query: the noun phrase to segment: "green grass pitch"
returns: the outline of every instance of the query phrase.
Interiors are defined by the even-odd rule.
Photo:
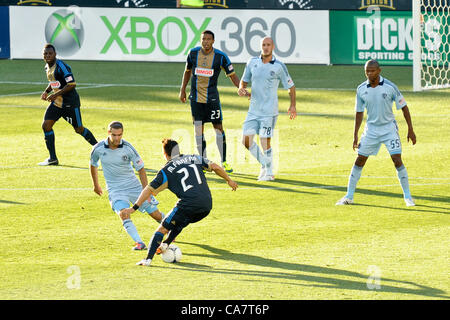
[[[219,299],[396,299],[449,299],[450,169],[449,90],[414,93],[411,89],[411,67],[384,67],[382,75],[398,84],[409,105],[418,141],[415,147],[406,142],[406,124],[400,111],[396,111],[403,147],[403,159],[409,175],[412,194],[418,205],[414,207],[405,207],[395,169],[384,146],[378,156],[369,158],[358,185],[353,206],[336,207],[335,202],[345,194],[348,176],[356,155],[352,148],[355,87],[365,79],[362,66],[321,66],[287,65],[297,88],[297,108],[300,116],[293,121],[287,117],[288,93],[280,88],[280,113],[273,142],[277,167],[276,182],[256,182],[258,166],[241,144],[241,129],[249,101],[239,96],[222,73],[219,84],[228,144],[228,159],[234,168],[239,188],[235,193],[219,178],[212,174],[207,175],[214,202],[212,213],[201,222],[188,226],[176,240],[184,256],[180,263],[169,265],[156,256],[150,268],[134,266],[146,253],[131,251],[133,244],[109,206],[107,195],[100,197],[93,192],[88,167],[91,147],[62,119],[54,127],[60,167],[39,167],[35,165],[47,157],[41,125],[47,103],[40,100],[40,94],[46,86],[43,60],[0,60],[1,173],[0,178],[0,299]],[[121,120],[125,125],[124,138],[136,147],[145,161],[150,180],[164,163],[161,153],[161,138],[170,137],[179,139],[183,153],[196,152],[189,106],[178,101],[178,92],[184,67],[183,63],[147,63],[67,61],[72,67],[81,99],[83,123],[100,140],[106,137],[106,125],[113,120]],[[131,216],[146,244],[158,225],[153,219],[138,212]],[[206,125],[208,157],[216,163],[219,159],[212,126]],[[158,196],[159,208],[167,214],[177,200],[168,190]],[[241,78],[244,66],[239,64],[234,66]]]

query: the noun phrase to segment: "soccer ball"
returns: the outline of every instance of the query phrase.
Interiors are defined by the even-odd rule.
[[[171,263],[175,263],[180,261],[182,256],[182,254],[181,249],[177,246],[173,244],[170,244],[168,248],[162,253],[161,252],[161,256],[164,262]]]

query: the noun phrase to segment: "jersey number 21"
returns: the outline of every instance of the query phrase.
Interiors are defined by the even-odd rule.
[[[186,180],[189,178],[190,174],[187,168],[181,168],[181,169],[177,171],[177,173],[184,174],[180,181],[183,188],[184,193],[185,192],[194,186],[189,184],[187,186],[186,184]],[[198,171],[197,166],[194,164],[190,164],[189,167],[192,167],[194,172],[197,179],[198,184],[202,184],[201,178]]]

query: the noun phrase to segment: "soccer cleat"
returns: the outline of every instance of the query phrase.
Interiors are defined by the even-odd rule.
[[[133,250],[143,250],[147,249],[145,244],[141,242],[137,242],[133,248]]]
[[[344,197],[338,201],[335,205],[349,205],[354,203],[353,200],[346,197]]]
[[[229,174],[230,174],[234,171],[233,170],[229,164],[226,161],[222,163],[222,166],[225,171]]]
[[[136,265],[146,266],[149,267],[151,265],[152,259],[144,259],[136,263]]]
[[[415,206],[415,202],[414,202],[413,198],[404,198],[406,205],[406,206],[410,207],[411,206]]]
[[[266,175],[266,170],[264,166],[262,167],[261,168],[260,173],[257,179],[259,182],[260,180],[260,179]]]
[[[166,251],[168,247],[168,244],[163,242],[164,243],[160,243],[162,244],[157,248],[156,253],[158,255]]]
[[[258,178],[258,181],[274,181],[275,179],[274,175],[266,174],[263,176]]]
[[[53,165],[57,165],[59,164],[58,159],[51,159],[49,158],[47,159],[42,162],[38,163],[39,166],[46,166]]]

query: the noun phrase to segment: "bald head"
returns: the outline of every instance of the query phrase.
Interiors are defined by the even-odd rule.
[[[377,70],[380,66],[378,61],[374,59],[370,59],[372,60],[368,60],[365,65],[365,68],[370,67],[377,68]]]
[[[272,57],[272,53],[274,49],[274,43],[272,38],[268,36],[267,36],[261,39],[261,54],[263,58],[266,58],[271,59]]]

